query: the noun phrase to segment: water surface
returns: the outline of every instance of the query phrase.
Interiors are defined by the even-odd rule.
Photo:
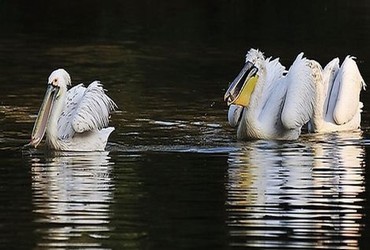
[[[0,2],[1,23],[0,50],[0,249],[228,249],[232,248],[301,249],[365,249],[369,238],[369,175],[367,169],[370,146],[369,131],[368,92],[362,95],[364,106],[362,130],[321,135],[304,134],[296,141],[264,141],[237,142],[235,132],[226,122],[227,107],[223,101],[224,90],[240,69],[246,51],[251,47],[257,47],[269,54],[280,58],[287,67],[300,51],[324,64],[334,57],[342,59],[348,54],[356,56],[365,82],[370,76],[368,57],[369,4],[364,1],[353,2],[288,5],[267,1],[181,1],[164,4],[151,1],[89,2],[87,9],[84,1],[52,6],[47,0],[31,4],[27,1]],[[106,152],[89,154],[48,152],[44,149],[21,149],[29,140],[33,124],[45,90],[47,77],[56,67],[64,67],[71,74],[73,84],[99,79],[120,108],[111,116],[111,123],[116,129],[110,138]],[[67,18],[56,18],[60,12],[69,13]],[[40,10],[43,15],[33,15]]]

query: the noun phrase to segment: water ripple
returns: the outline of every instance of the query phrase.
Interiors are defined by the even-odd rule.
[[[323,138],[313,138],[310,143],[293,148],[284,144],[259,141],[253,143],[238,152],[230,152],[229,157],[228,183],[226,183],[227,197],[226,207],[228,212],[228,219],[227,223],[235,246],[284,248],[315,247],[327,249],[334,246],[340,249],[358,249],[357,243],[362,229],[361,221],[364,216],[362,209],[364,186],[364,149],[359,145],[345,139],[332,138],[324,143],[316,143]]]
[[[58,154],[45,158],[40,158],[36,157],[30,158],[32,169],[32,186],[35,222],[41,225],[47,225],[47,227],[40,227],[38,231],[41,239],[38,243],[38,247],[96,247],[101,246],[94,240],[109,237],[106,233],[110,231],[110,208],[113,198],[112,192],[114,188],[111,178],[112,165],[109,161],[110,157],[105,153],[83,154],[85,155],[68,153],[62,155]],[[74,243],[74,238],[77,239],[85,234],[91,238],[83,243]]]

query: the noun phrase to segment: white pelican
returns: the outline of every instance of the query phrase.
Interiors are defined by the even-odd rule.
[[[314,105],[314,110],[312,118],[308,126],[309,132],[316,132],[320,133],[337,131],[352,130],[360,128],[361,117],[361,113],[363,105],[360,101],[360,93],[362,88],[365,89],[366,85],[352,56],[347,56],[341,66],[339,68],[339,58],[334,59],[326,65],[322,72],[321,76],[316,83],[316,93],[311,93],[312,95],[316,95],[316,101]]]
[[[92,82],[87,88],[80,84],[67,91],[67,86],[71,85],[71,79],[68,73],[63,69],[57,69],[50,74],[48,81],[48,85],[46,93],[33,128],[30,145],[37,147],[41,141],[46,131],[46,143],[51,149],[65,151],[104,151],[109,135],[115,129],[112,127],[108,127],[109,117],[110,112],[116,108],[116,104],[107,96],[101,84],[97,81]]]
[[[304,58],[302,53],[298,55],[287,73],[284,68],[277,59],[265,58],[261,52],[252,48],[246,55],[246,62],[244,67],[225,93],[225,98],[229,106],[228,119],[231,126],[237,126],[237,139],[261,139],[294,140],[300,136],[302,126],[308,122],[312,114],[314,100],[314,96],[306,94],[315,92],[314,85],[315,79],[321,70],[320,66],[317,62]]]

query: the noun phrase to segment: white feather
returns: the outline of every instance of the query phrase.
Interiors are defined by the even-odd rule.
[[[285,100],[281,116],[282,124],[288,129],[293,129],[300,128],[307,123],[312,115],[315,96],[315,85],[314,87],[315,79],[315,71],[319,70],[319,64],[314,61],[303,58],[303,53],[300,53],[290,68],[285,80],[287,84]]]
[[[350,121],[355,115],[359,108],[360,98],[360,93],[364,82],[356,64],[352,57],[347,56],[342,65],[335,80],[334,85],[339,85],[338,94],[335,107],[333,113],[333,118],[335,122],[339,125],[344,124]]]
[[[261,73],[265,75],[263,90],[264,94],[260,96],[261,98],[260,102],[264,103],[268,102],[269,98],[270,98],[272,93],[274,93],[274,89],[278,89],[277,84],[281,83],[280,79],[284,78],[283,77],[286,72],[285,67],[280,63],[279,58],[277,58],[273,60],[270,59],[272,58],[267,58],[265,62],[266,62],[264,68]]]
[[[67,91],[67,95],[65,105],[64,103],[64,108],[58,120],[58,137],[61,139],[71,138],[75,134],[75,130],[73,129],[71,121],[75,115],[77,109],[85,92],[86,88],[82,85],[84,84],[79,84],[72,88]]]
[[[79,103],[72,119],[72,126],[74,130],[78,133],[84,133],[82,132],[98,129],[98,130],[108,126],[110,112],[115,109],[116,106],[114,102],[105,94],[101,84],[97,81],[93,81],[86,89]]]
[[[336,92],[334,95],[335,89],[333,92],[333,87],[335,79],[338,73],[339,67],[339,58],[334,58],[333,60],[328,63],[325,67],[322,72],[322,79],[319,79],[318,82],[321,82],[321,87],[316,89],[316,102],[323,101],[318,98],[326,100],[325,101],[321,111],[325,120],[329,120],[332,121],[333,119],[332,114],[334,107],[337,94]],[[319,92],[322,93],[319,97]]]
[[[87,88],[80,84],[70,89],[67,93],[66,103],[62,113],[58,121],[58,127],[59,137],[64,139],[72,136],[76,133],[82,133],[88,131],[105,128],[108,125],[110,112],[114,110],[116,106],[114,102],[106,95],[101,85],[98,81],[94,81]]]
[[[322,78],[316,82],[316,99],[313,116],[310,122],[310,131],[319,133],[328,132],[350,130],[358,129],[360,127],[361,119],[361,113],[363,105],[360,101],[360,93],[366,86],[353,57],[349,56],[348,55],[340,67],[339,66],[339,59],[336,58],[329,62],[322,72]]]

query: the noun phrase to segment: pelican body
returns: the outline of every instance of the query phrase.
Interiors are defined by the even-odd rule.
[[[239,74],[231,84],[225,94],[224,98],[229,106],[228,116],[228,120],[231,126],[237,127],[237,139],[263,139],[286,140],[294,140],[298,138],[301,132],[302,126],[306,124],[312,115],[314,102],[314,96],[306,94],[315,91],[314,84],[321,68],[317,62],[304,58],[303,53],[299,54],[288,71],[280,63],[278,59],[265,58],[263,54],[259,50],[251,49],[246,56],[246,62],[243,68]]]
[[[339,64],[339,59],[335,58],[326,65],[316,82],[316,92],[310,94],[315,96],[314,110],[312,118],[309,123],[308,128],[310,132],[315,132],[320,133],[360,129],[362,105],[364,104],[360,101],[360,93],[362,89],[365,89],[366,85],[359,71],[354,57],[347,56],[340,67]]]
[[[49,75],[46,93],[33,128],[30,144],[36,148],[43,138],[46,132],[46,143],[48,147],[54,150],[67,151],[104,151],[109,136],[114,129],[113,127],[108,127],[109,118],[110,114],[117,106],[106,94],[99,81],[92,82],[87,88],[80,84],[68,90],[67,89],[71,84],[71,79],[68,73],[63,69],[57,69]]]

